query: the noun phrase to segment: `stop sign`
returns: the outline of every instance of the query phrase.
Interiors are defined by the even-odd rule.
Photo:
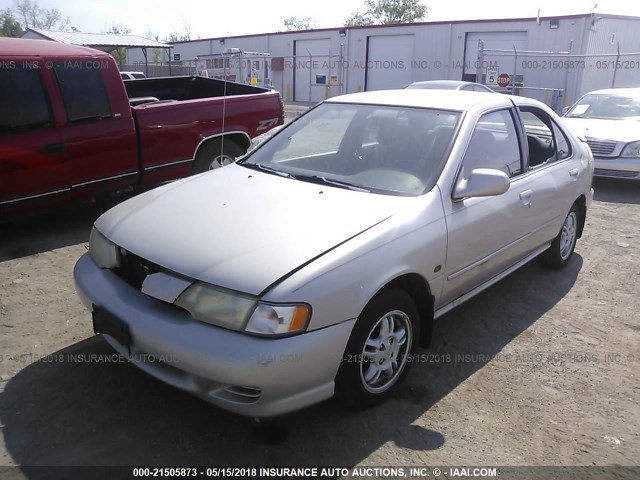
[[[499,87],[505,87],[509,86],[511,82],[511,78],[509,74],[503,73],[498,76],[497,82]]]

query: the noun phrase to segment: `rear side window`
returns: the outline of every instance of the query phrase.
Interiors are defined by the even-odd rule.
[[[569,141],[558,125],[544,112],[538,109],[531,107],[521,107],[520,111],[520,115],[527,138],[527,145],[529,153],[529,166],[534,167],[570,157],[572,153]]]
[[[92,62],[73,61],[75,62],[55,62],[54,68],[59,84],[69,122],[104,119],[111,117],[111,111],[107,93],[105,88],[100,70],[94,67]]]
[[[50,127],[52,123],[51,114],[39,71],[35,64],[26,68],[16,62],[9,68],[0,68],[0,134],[18,132]]]

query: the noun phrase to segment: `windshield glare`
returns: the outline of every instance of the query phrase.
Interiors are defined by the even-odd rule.
[[[602,94],[586,95],[578,101],[566,115],[566,117],[573,118],[589,118],[612,119],[617,119],[640,118],[640,97],[635,98],[629,96]]]
[[[432,187],[444,164],[446,152],[461,114],[457,112],[417,108],[325,103],[317,107],[280,132],[240,163],[248,167],[260,165],[267,172],[278,171],[299,180],[323,183],[339,188],[348,188],[401,195],[419,195]]]

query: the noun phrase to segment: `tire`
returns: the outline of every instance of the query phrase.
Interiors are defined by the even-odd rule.
[[[216,169],[235,162],[236,158],[243,156],[245,152],[238,144],[231,140],[225,138],[224,142],[219,138],[209,141],[200,147],[197,152],[193,168],[193,174],[202,173],[206,171]]]
[[[580,223],[582,221],[580,212],[578,207],[575,203],[566,217],[561,230],[558,235],[553,241],[551,245],[540,257],[541,264],[545,267],[553,269],[557,269],[564,268],[570,261],[574,251],[577,239]]]
[[[419,315],[413,300],[402,290],[388,290],[380,293],[373,298],[365,308],[357,321],[349,339],[342,362],[335,379],[335,397],[341,403],[349,408],[362,409],[377,405],[385,401],[393,395],[401,381],[407,374],[412,362],[410,356],[416,351],[419,335]]]

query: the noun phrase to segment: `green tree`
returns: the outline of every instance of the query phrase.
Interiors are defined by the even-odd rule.
[[[40,6],[36,0],[15,0],[15,11],[21,23],[22,28],[27,29],[32,28],[49,30],[53,29],[63,31],[75,30],[71,25],[69,18],[63,16],[61,12],[56,8],[44,8]]]
[[[150,50],[151,54],[150,56],[153,63],[160,63],[162,60],[162,49],[154,48]],[[145,31],[145,38],[159,42],[161,41],[158,34],[155,34],[148,26]]]
[[[284,29],[280,31],[296,31],[311,30],[315,25],[315,21],[312,21],[311,17],[297,17],[291,16],[283,19],[283,23]]]
[[[14,16],[12,11],[9,8],[4,10],[0,10],[0,37],[19,37],[23,34],[23,30],[18,21]]]
[[[119,48],[112,51],[111,50],[111,54],[119,65],[125,64],[127,60],[127,48]],[[112,23],[106,33],[115,34],[128,34],[132,31],[128,28],[120,25],[116,23]]]
[[[192,30],[191,26],[186,18],[183,18],[183,29],[182,33],[177,32],[171,33],[165,42],[179,42],[188,41],[192,39]]]
[[[366,12],[352,12],[345,22],[345,26],[354,26],[380,24],[394,24],[411,23],[425,19],[428,10],[427,6],[421,4],[419,0],[365,0]]]

